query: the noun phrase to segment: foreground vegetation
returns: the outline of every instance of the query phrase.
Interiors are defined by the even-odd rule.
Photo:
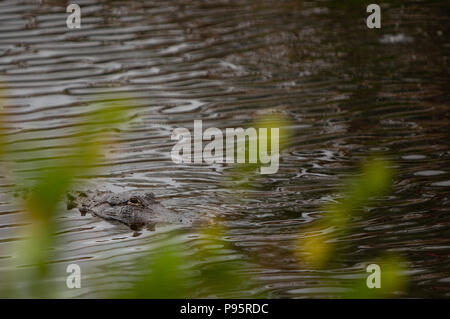
[[[58,298],[49,283],[53,275],[50,270],[52,248],[59,244],[56,237],[58,216],[63,213],[60,208],[65,194],[76,183],[81,183],[78,177],[92,173],[107,147],[115,141],[110,133],[129,116],[127,112],[134,102],[128,97],[102,97],[93,103],[93,107],[76,125],[78,132],[74,136],[69,153],[57,153],[50,148],[33,147],[34,151],[29,151],[29,146],[8,140],[6,125],[1,123],[0,148],[1,168],[8,181],[15,185],[19,196],[10,198],[22,205],[29,221],[26,233],[21,235],[23,239],[14,245],[14,254],[19,256],[19,265],[26,266],[12,279],[2,285],[1,296],[10,298],[19,297]],[[100,297],[125,298],[192,298],[194,290],[197,297],[223,296],[233,297],[235,287],[263,285],[244,272],[238,260],[212,264],[195,262],[209,259],[216,251],[210,247],[218,246],[231,250],[221,239],[228,232],[222,225],[197,230],[204,240],[197,253],[186,256],[184,244],[168,244],[170,248],[151,257],[135,259],[147,271],[138,280],[134,280],[130,289],[119,293],[105,292]],[[373,157],[366,162],[357,176],[343,183],[344,187],[337,199],[322,208],[323,217],[298,236],[295,254],[298,259],[299,268],[322,269],[334,269],[336,260],[346,260],[345,252],[340,245],[339,237],[351,234],[355,217],[364,218],[364,208],[388,192],[393,178],[392,164],[381,158]],[[361,269],[362,273],[340,296],[345,297],[389,297],[405,288],[404,263],[398,256],[380,256],[375,260],[383,269],[381,289],[367,289],[365,269]],[[253,126],[282,127],[281,146],[286,147],[289,136],[289,120],[277,114],[262,117],[254,121]],[[248,189],[250,184],[238,182],[243,179],[251,180],[258,169],[258,164],[250,165],[236,165],[229,187],[233,187],[237,184]],[[28,158],[48,157],[47,165],[39,165],[32,161],[27,163],[27,170],[21,166],[24,152]],[[330,284],[338,285],[338,279],[329,277]],[[27,286],[17,286],[16,282],[29,282]],[[25,189],[29,190],[27,196],[21,195]],[[0,122],[7,117],[3,113]],[[192,269],[186,266],[196,264]]]

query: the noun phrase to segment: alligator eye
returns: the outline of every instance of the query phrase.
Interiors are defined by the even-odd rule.
[[[135,206],[142,206],[142,204],[140,200],[136,197],[133,197],[129,199],[127,204]]]

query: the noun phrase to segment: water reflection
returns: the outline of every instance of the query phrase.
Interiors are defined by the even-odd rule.
[[[0,3],[0,70],[6,91],[4,128],[10,144],[17,148],[15,161],[18,172],[32,172],[34,167],[52,167],[51,154],[71,152],[73,138],[80,130],[74,123],[83,122],[92,110],[91,102],[100,94],[130,94],[134,100],[129,115],[110,133],[115,141],[94,166],[99,169],[77,178],[87,188],[121,191],[135,188],[151,190],[170,208],[177,211],[213,216],[223,223],[226,231],[221,240],[230,244],[232,252],[216,248],[218,254],[240,258],[243,268],[260,282],[256,288],[244,288],[239,292],[251,297],[261,293],[276,297],[338,296],[360,273],[364,263],[383,253],[400,253],[409,262],[410,282],[407,296],[448,297],[448,234],[449,174],[448,41],[448,3],[444,1],[405,3],[397,1],[384,1],[382,29],[368,31],[364,23],[365,9],[361,1],[233,1],[208,3],[178,0],[168,4],[150,1],[86,1],[83,7],[83,29],[69,32],[65,25],[65,1],[19,4],[12,0]],[[134,238],[129,230],[91,217],[67,213],[59,218],[58,244],[51,256],[50,270],[55,273],[55,291],[68,296],[94,296],[107,289],[122,291],[131,279],[142,274],[142,268],[129,262],[129,256],[142,256],[149,244],[155,254],[165,246],[157,246],[163,236],[173,235],[174,241],[188,245],[187,252],[200,244],[197,230],[166,226]],[[232,179],[234,167],[226,165],[200,166],[176,165],[170,160],[170,133],[176,127],[189,127],[195,119],[217,128],[244,127],[255,120],[255,115],[268,110],[289,116],[292,134],[282,154],[278,173],[268,177],[254,176],[253,180]],[[296,237],[324,215],[321,206],[334,200],[346,176],[354,176],[361,161],[372,153],[382,151],[393,160],[397,173],[392,192],[374,207],[368,207],[369,214],[358,220],[352,233],[338,240],[352,248],[346,260],[338,260],[336,269],[326,271],[299,267],[294,254]],[[27,225],[23,210],[9,200],[16,187],[1,174],[0,219],[0,277],[6,278],[15,271],[16,252],[10,250],[12,242],[22,242],[21,232]],[[66,265],[76,261],[87,273],[89,278],[80,291],[68,291],[64,285]],[[331,275],[338,283],[327,281]],[[220,262],[212,257],[211,264]]]

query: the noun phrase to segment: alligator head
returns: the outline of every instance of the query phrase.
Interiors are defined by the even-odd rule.
[[[90,192],[78,192],[77,195],[68,194],[68,209],[77,208],[83,216],[87,213],[91,213],[93,215],[112,222],[118,222],[127,225],[133,230],[139,230],[145,227],[152,231],[157,222],[178,222],[185,223],[186,221],[182,216],[169,210],[157,201],[153,193],[149,192],[142,192],[128,191],[120,193],[116,193],[100,191],[92,191]]]

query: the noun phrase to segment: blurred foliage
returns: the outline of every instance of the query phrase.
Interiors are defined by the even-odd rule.
[[[298,253],[301,260],[314,267],[319,268],[328,264],[329,260],[334,258],[336,241],[334,239],[344,236],[351,231],[352,224],[352,220],[362,212],[363,208],[376,198],[381,196],[387,192],[391,185],[393,173],[387,160],[374,158],[364,163],[361,172],[358,177],[353,178],[344,183],[344,188],[340,197],[334,202],[325,205],[324,209],[324,214],[319,223],[307,231],[309,235],[298,242]],[[325,230],[334,230],[330,231],[325,233]]]
[[[13,199],[24,205],[29,225],[18,244],[14,245],[14,255],[18,255],[18,263],[21,270],[13,273],[14,278],[4,281],[0,293],[0,297],[12,298],[21,297],[58,298],[49,270],[49,263],[52,258],[52,247],[57,246],[56,237],[52,235],[57,231],[56,218],[61,209],[61,203],[66,193],[75,183],[79,187],[79,176],[89,174],[98,163],[111,139],[111,132],[128,120],[127,109],[133,106],[133,101],[128,98],[102,97],[92,102],[92,110],[86,113],[74,126],[78,128],[78,132],[70,142],[71,148],[70,154],[63,151],[55,151],[45,154],[53,160],[44,167],[38,165],[39,161],[32,161],[32,166],[26,172],[20,171],[21,161],[19,154],[23,151],[12,141],[8,141],[6,133],[0,136],[5,152],[0,154],[2,162],[1,169],[9,172],[8,178],[16,185],[16,189],[23,193]],[[206,244],[199,246],[195,255],[185,256],[185,247],[172,244],[155,255],[148,254],[144,260],[134,260],[140,265],[145,265],[146,270],[142,278],[133,284],[132,288],[129,292],[113,293],[106,291],[98,297],[126,298],[188,298],[194,295],[206,297],[230,294],[237,287],[250,284],[251,280],[242,274],[240,264],[234,261],[225,261],[218,264],[208,262],[218,250],[212,248],[218,245],[225,248],[226,244],[218,239],[223,235],[220,228],[203,229],[201,236]],[[185,265],[196,264],[201,261],[200,266],[188,270]],[[18,288],[17,282],[28,282],[30,286]],[[2,133],[7,127],[2,120],[0,127]],[[32,158],[37,155],[32,152],[26,155]],[[0,120],[7,117],[1,112]]]
[[[5,103],[4,100],[6,95],[4,90],[2,86],[4,85],[1,81],[0,84],[0,157],[4,154],[5,140],[5,134],[4,129],[5,131],[4,116]]]
[[[260,149],[259,144],[267,145],[267,153],[273,156],[278,156],[281,161],[281,152],[286,148],[293,133],[293,121],[288,115],[277,111],[271,111],[257,115],[253,121],[249,123],[248,127],[257,129],[257,141],[253,144],[247,140],[245,144],[246,159],[245,163],[236,163],[229,171],[228,177],[230,181],[226,186],[230,188],[234,188],[238,187],[241,190],[248,190],[257,183],[258,179],[264,179],[264,175],[261,177],[261,166],[268,166],[271,164],[265,164],[261,163],[259,153]],[[279,129],[278,146],[278,154],[273,153],[271,148],[272,140],[271,129],[275,128]],[[257,163],[249,163],[249,153],[253,151],[258,155]],[[262,128],[267,128],[267,135],[259,136],[259,130]],[[255,146],[256,146],[256,150],[250,148]]]
[[[144,275],[142,279],[134,283],[134,286],[128,294],[119,293],[113,297],[122,298],[172,298],[177,299],[186,297],[188,293],[188,289],[186,279],[189,275],[183,267],[186,261],[182,258],[182,252],[179,246],[171,245],[168,249],[156,255],[154,259],[149,258],[145,261],[148,271],[148,273]]]
[[[67,191],[71,188],[77,177],[81,175],[89,174],[101,158],[101,154],[107,144],[108,134],[119,123],[126,121],[127,117],[125,105],[132,105],[132,100],[127,98],[115,99],[102,98],[92,102],[92,109],[75,125],[77,132],[69,142],[71,148],[69,153],[64,150],[57,151],[48,146],[45,138],[33,143],[34,152],[20,147],[16,141],[27,140],[17,132],[14,140],[8,140],[6,121],[8,116],[3,105],[0,117],[1,164],[1,168],[9,182],[15,186],[16,190],[21,196],[11,197],[11,201],[23,206],[26,213],[23,223],[29,225],[21,236],[24,239],[15,244],[13,249],[16,253],[20,270],[15,274],[18,278],[13,278],[7,282],[4,291],[0,293],[4,297],[48,297],[53,296],[51,286],[48,280],[48,265],[51,255],[52,247],[57,244],[53,234],[56,230],[55,218],[60,211],[61,203]],[[35,160],[41,150],[46,148],[50,150],[47,154],[51,162],[46,166],[40,165],[39,161]],[[14,289],[14,282],[26,281],[31,283],[30,289]],[[25,170],[21,167],[25,161],[19,156],[25,151],[31,165]],[[77,179],[77,186],[81,183]]]
[[[236,297],[236,293],[241,293],[254,284],[251,278],[244,273],[240,264],[243,260],[223,260],[219,263],[214,261],[221,257],[216,254],[224,251],[233,252],[224,241],[220,239],[223,235],[223,229],[216,227],[200,230],[201,244],[193,249],[188,249],[182,244],[167,244],[167,248],[159,252],[154,256],[146,256],[145,261],[140,263],[144,264],[149,271],[143,278],[135,283],[129,293],[120,293],[112,297],[117,298],[181,298]]]
[[[84,114],[77,125],[78,131],[71,141],[71,154],[61,153],[50,147],[51,164],[43,167],[33,160],[27,170],[20,172],[22,160],[18,155],[24,150],[8,139],[4,101],[0,99],[0,146],[1,168],[19,189],[28,189],[27,196],[15,198],[20,201],[24,198],[24,209],[29,220],[27,232],[15,247],[19,261],[20,275],[5,282],[0,293],[1,297],[58,297],[49,279],[49,264],[53,247],[57,244],[54,234],[56,230],[56,219],[64,195],[73,185],[79,176],[89,174],[99,162],[103,152],[112,139],[110,133],[129,119],[127,110],[134,106],[130,98],[101,97],[92,103],[92,109]],[[245,274],[239,260],[223,260],[219,262],[210,262],[224,256],[215,256],[220,251],[232,251],[223,239],[223,229],[216,227],[201,230],[202,244],[196,247],[194,252],[179,244],[170,244],[162,251],[145,256],[144,260],[134,260],[146,269],[141,278],[134,282],[130,291],[117,294],[106,292],[101,297],[128,298],[178,298],[222,296],[235,297],[237,292],[248,291],[242,287],[253,285],[251,278]],[[330,267],[339,250],[339,238],[351,232],[353,219],[362,213],[364,207],[387,192],[391,184],[393,174],[390,163],[383,159],[371,159],[364,164],[360,175],[349,180],[336,201],[325,206],[323,218],[303,234],[297,244],[297,253],[300,265],[318,269]],[[404,288],[406,284],[403,274],[403,261],[397,256],[385,256],[374,261],[382,267],[382,289],[367,289],[365,279],[357,279],[345,297],[385,297]],[[250,128],[280,128],[280,153],[287,145],[291,131],[292,123],[288,117],[280,113],[260,115],[251,123]],[[256,170],[261,164],[238,164],[232,171],[233,177],[252,179],[260,175]],[[32,283],[27,289],[15,287],[14,280]],[[270,134],[266,142],[268,146],[272,144]],[[26,156],[33,159],[34,153],[30,152]]]
[[[407,288],[407,278],[405,274],[406,270],[406,263],[404,259],[399,256],[387,255],[374,259],[371,263],[379,265],[380,269],[380,281],[381,283],[380,288],[368,288],[366,282],[366,278],[372,273],[368,272],[363,272],[362,278],[353,280],[351,285],[349,291],[342,296],[343,298],[366,299],[392,298],[398,295]]]
[[[305,231],[297,242],[297,256],[301,265],[315,269],[329,269],[333,267],[333,261],[340,260],[350,260],[341,254],[346,248],[342,238],[352,233],[353,223],[362,214],[364,207],[374,202],[376,198],[380,197],[388,192],[391,186],[393,177],[392,164],[383,158],[371,158],[364,163],[359,176],[349,179],[344,185],[341,196],[334,202],[328,204],[323,208],[324,214],[320,221]],[[342,296],[349,298],[378,298],[392,295],[405,287],[406,280],[404,276],[404,261],[398,256],[385,256],[377,259],[381,269],[382,288],[369,289],[366,284],[365,278],[371,274],[364,271],[362,276],[363,280],[359,279],[350,288],[350,292]]]

